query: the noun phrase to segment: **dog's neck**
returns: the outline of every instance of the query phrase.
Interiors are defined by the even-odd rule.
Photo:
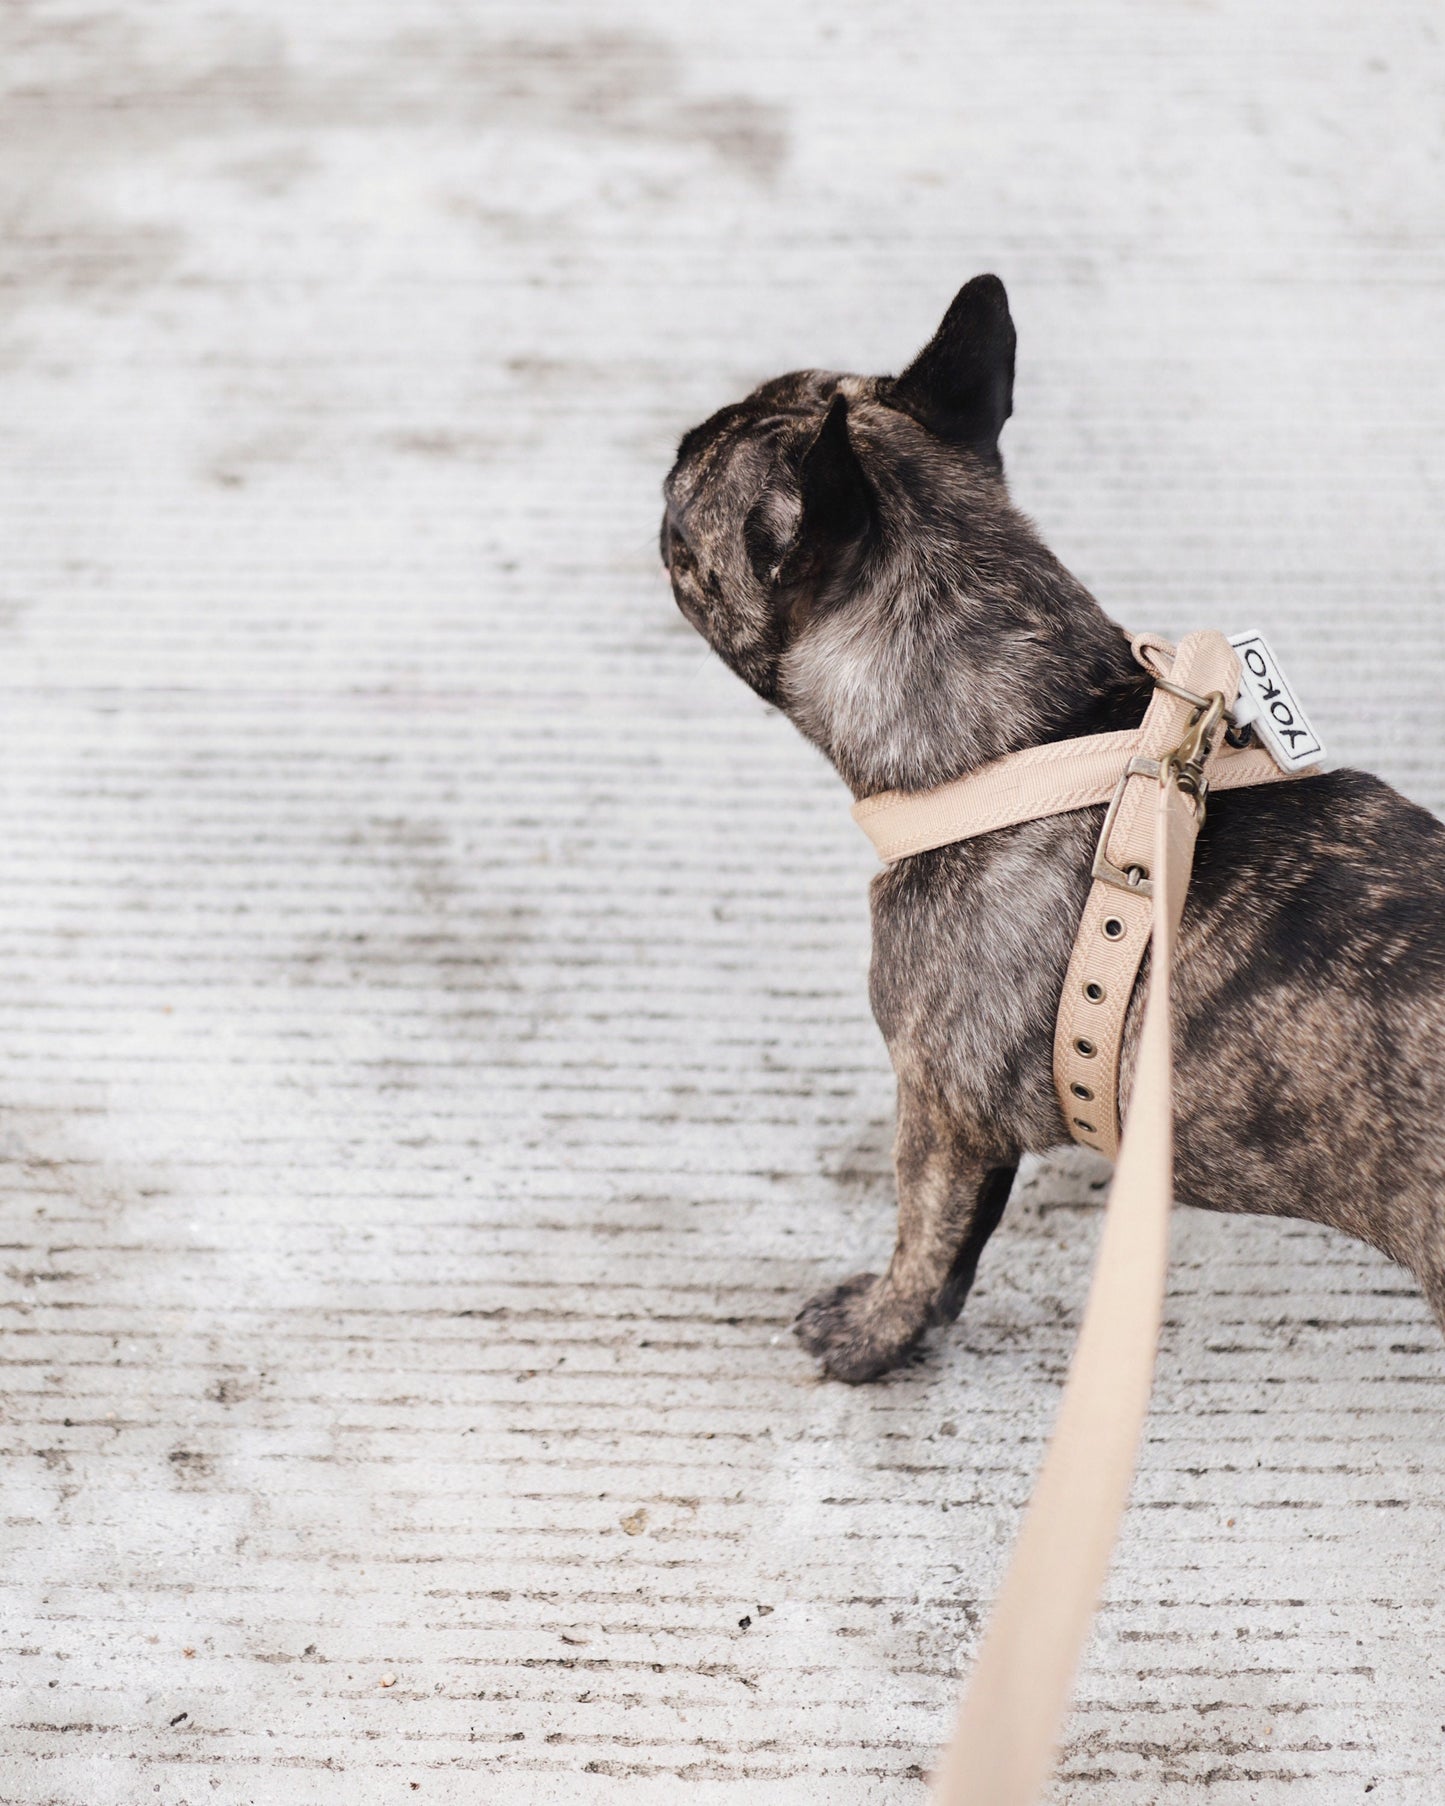
[[[935,589],[933,594],[887,592],[865,585],[849,602],[812,622],[784,658],[784,707],[801,731],[827,754],[857,797],[892,789],[919,791],[961,776],[1013,751],[1074,736],[1137,726],[1148,704],[1151,682],[1133,659],[1125,631],[1107,618],[1086,590],[1034,542],[1042,557],[1029,561],[1021,588],[1004,595],[992,586],[982,597]]]

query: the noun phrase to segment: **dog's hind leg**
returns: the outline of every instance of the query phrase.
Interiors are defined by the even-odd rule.
[[[898,1134],[895,1155],[899,1199],[898,1240],[885,1275],[860,1274],[814,1297],[803,1309],[793,1327],[805,1348],[820,1358],[828,1374],[854,1384],[878,1377],[907,1358],[930,1327],[954,1321],[968,1296],[983,1248],[1004,1213],[1016,1166],[985,1157],[957,1137],[927,1102],[900,1085]]]

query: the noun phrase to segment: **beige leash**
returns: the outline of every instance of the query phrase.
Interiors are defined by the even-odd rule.
[[[1239,662],[1224,636],[1204,632],[1183,641],[1139,731],[1034,749],[925,796],[867,798],[854,812],[872,838],[878,825],[894,858],[1010,824],[1112,799],[1060,1007],[1055,1076],[1073,1137],[1112,1152],[1124,1018],[1145,945],[1151,946],[1151,974],[1133,1090],[1085,1316],[1051,1441],[946,1752],[934,1777],[936,1806],[1035,1806],[1050,1778],[1079,1660],[1101,1592],[1130,1489],[1151,1387],[1166,1282],[1172,1186],[1172,1034],[1169,990],[1174,948],[1207,788],[1273,781],[1287,775],[1264,753],[1216,747],[1221,718],[1239,689]]]
[[[1133,1478],[1138,1442],[1148,1406],[1167,1272],[1169,1214],[1172,1200],[1171,1029],[1168,984],[1175,928],[1186,884],[1195,833],[1193,805],[1173,779],[1155,787],[1153,969],[1128,1128],[1114,1175],[1093,1285],[1053,1436],[947,1750],[937,1773],[935,1797],[941,1806],[1032,1806],[1048,1784],[1080,1654],[1093,1617]]]

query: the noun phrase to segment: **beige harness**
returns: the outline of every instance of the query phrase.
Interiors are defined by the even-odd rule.
[[[1055,1430],[935,1785],[939,1806],[1034,1806],[1050,1777],[1080,1653],[1098,1602],[1128,1495],[1149,1395],[1167,1275],[1168,1218],[1172,1202],[1172,1072],[1169,988],[1173,951],[1207,790],[1274,782],[1290,776],[1260,749],[1234,750],[1220,732],[1240,687],[1240,660],[1222,634],[1187,635],[1176,650],[1151,635],[1135,638],[1135,652],[1158,686],[1140,729],[1031,748],[925,794],[886,793],[859,801],[852,812],[886,862],[1026,821],[1110,802],[1056,1023],[1053,1076],[1070,1136],[1117,1159],[1094,1279]],[[1126,1014],[1146,945],[1152,947],[1151,972],[1127,1131],[1119,1138],[1119,1068]]]

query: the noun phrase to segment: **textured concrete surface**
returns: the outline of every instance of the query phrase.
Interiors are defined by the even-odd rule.
[[[1427,4],[799,4],[174,3],[8,3],[0,12],[0,345],[5,401],[0,447],[0,1147],[6,1280],[0,1798],[30,1806],[437,1801],[917,1802],[1052,1417],[1096,1234],[1100,1171],[1074,1156],[1029,1171],[962,1326],[920,1366],[872,1390],[822,1385],[784,1332],[797,1302],[890,1246],[890,1077],[864,1002],[866,852],[828,770],[714,663],[673,612],[655,564],[657,485],[679,430],[759,377],[803,363],[896,368],[969,273],[995,267],[1009,281],[1022,341],[1018,411],[1005,439],[1015,489],[1065,559],[1132,625],[1267,628],[1342,760],[1375,766],[1434,809],[1445,806],[1441,19]],[[1439,1801],[1445,1797],[1445,1348],[1409,1280],[1374,1255],[1309,1227],[1182,1220],[1157,1402],[1129,1528],[1081,1685],[1056,1803]]]

